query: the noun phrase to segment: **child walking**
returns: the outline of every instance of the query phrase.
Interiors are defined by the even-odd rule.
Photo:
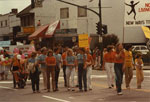
[[[142,66],[143,68],[142,54],[140,53],[138,53],[135,60],[136,73],[137,83],[137,89],[141,89],[141,85],[144,79],[143,72]]]

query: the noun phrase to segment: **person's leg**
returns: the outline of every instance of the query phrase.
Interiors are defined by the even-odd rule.
[[[74,86],[75,88],[74,81],[75,69],[74,67],[71,71],[71,83],[72,91],[74,91]]]
[[[107,75],[107,79],[108,87],[111,88],[111,83],[110,79],[111,81],[110,68],[110,63],[105,63],[105,67]]]
[[[83,69],[83,77],[84,87],[84,91],[87,91],[87,69]]]
[[[53,91],[56,91],[55,78],[55,67],[52,67],[50,71],[51,72],[52,80],[51,78],[52,82],[52,87]]]
[[[120,64],[115,63],[114,70],[115,68],[116,79],[117,93],[121,92],[122,90],[121,91],[122,78],[122,73],[121,72],[122,68],[119,67],[121,67]]]
[[[70,68],[66,68],[66,77],[68,90],[70,90],[70,83],[69,85],[71,72]]]
[[[129,80],[128,79],[129,82],[128,84],[130,88],[130,83],[133,77],[133,70],[131,66],[129,69],[129,78],[128,76]]]
[[[47,67],[47,87],[49,93],[50,90],[50,67]]]
[[[66,77],[66,65],[63,65],[63,70],[64,82],[64,86],[66,87],[67,86]]]
[[[143,70],[141,68],[140,73],[140,79],[141,81],[140,83],[141,85],[144,79]]]
[[[34,74],[31,74],[30,72],[31,81],[32,85],[32,89],[35,94],[35,78]]]
[[[47,77],[46,68],[41,68],[42,73],[43,77],[44,90],[47,89]]]
[[[92,68],[92,66],[88,66],[90,67],[87,67],[87,87],[90,91],[92,89],[91,80]]]
[[[37,71],[36,76],[36,91],[39,92],[40,92],[39,89],[39,84],[40,78],[39,77],[39,73]]]
[[[125,78],[126,88],[129,88],[129,68],[127,66],[125,69]]]
[[[78,66],[78,79],[79,83],[78,81],[79,85],[79,90],[82,90],[82,76],[83,70],[83,66],[84,65],[80,64]]]
[[[115,77],[114,72],[114,63],[111,63],[110,73],[111,75],[111,81],[110,79],[111,83],[111,86],[114,87],[114,81]]]
[[[58,92],[58,81],[60,69],[58,68],[56,68],[55,71],[55,77],[56,89]]]

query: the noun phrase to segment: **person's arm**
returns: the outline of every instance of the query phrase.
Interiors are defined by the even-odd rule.
[[[138,1],[138,2],[133,5],[137,5],[140,1]]]
[[[130,6],[132,5],[127,4],[126,2],[125,5]]]

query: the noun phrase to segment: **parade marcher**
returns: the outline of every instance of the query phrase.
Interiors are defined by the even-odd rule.
[[[85,53],[85,49],[84,48],[80,48],[79,50],[79,54],[77,56],[78,69],[78,73],[79,87],[79,91],[82,92],[83,91],[82,88],[82,80],[84,84],[84,91],[87,91],[87,72],[86,61],[87,57]]]
[[[46,61],[47,71],[47,88],[49,93],[50,91],[50,73],[52,78],[51,77],[52,82],[51,80],[52,84],[53,93],[55,90],[56,92],[55,78],[55,69],[56,63],[56,59],[53,55],[53,51],[51,50],[49,50],[48,53],[48,55],[45,60],[46,60],[45,63]]]
[[[86,62],[87,68],[87,88],[90,90],[92,90],[91,79],[92,70],[92,66],[94,63],[92,56],[90,53],[89,49],[86,50],[87,58]]]
[[[115,80],[116,78],[116,83],[117,91],[118,95],[122,95],[122,88],[121,88],[123,77],[123,73],[124,67],[123,69],[124,63],[124,61],[125,57],[123,45],[120,43],[116,45],[116,51],[114,52],[115,56],[115,61],[114,68],[116,77]]]
[[[43,47],[41,50],[41,55],[39,55],[38,59],[41,69],[40,67],[43,77],[44,90],[48,89],[47,88],[47,77],[46,66],[45,59],[47,56],[47,51],[46,47]]]
[[[105,67],[107,75],[107,79],[108,87],[110,88],[114,87],[114,56],[115,58],[114,54],[113,47],[109,45],[107,48],[107,52],[104,54],[103,61],[103,70]]]
[[[0,59],[0,74],[1,80],[4,80],[4,74],[5,68],[4,63],[5,65],[4,61],[5,62],[4,56],[5,55],[1,54]]]
[[[130,84],[131,80],[133,77],[133,58],[131,50],[132,50],[132,46],[133,45],[129,44],[125,46],[125,60],[124,64],[125,70],[124,69],[125,73],[125,78],[126,88],[129,89],[130,89]]]
[[[140,53],[139,52],[136,56],[135,62],[136,72],[137,85],[137,89],[141,89],[141,85],[144,79],[143,70],[142,68],[144,64],[143,63],[142,58],[142,54]]]
[[[62,65],[63,65],[62,68],[63,66],[63,70],[64,82],[64,86],[67,87],[66,76],[66,62],[67,50],[68,48],[66,46],[62,55],[62,62],[63,60]]]
[[[14,54],[14,56],[12,60],[12,62],[10,67],[11,67],[10,69],[13,75],[13,84],[14,84],[14,88],[16,88],[16,85],[18,85],[19,88],[19,77],[18,77],[18,74],[21,67],[20,61],[18,56],[20,55]],[[11,69],[11,68],[13,68]],[[18,58],[17,57],[18,57]]]
[[[56,62],[55,73],[55,79],[56,91],[60,91],[58,89],[58,83],[60,70],[61,64],[61,54],[59,54],[59,50],[60,49],[56,48],[54,50],[54,57],[56,58]]]
[[[39,92],[40,88],[39,90],[39,84],[40,78],[39,77],[40,73],[39,66],[36,55],[36,52],[32,52],[31,57],[32,58],[28,59],[28,67],[30,74],[30,75],[32,86],[33,93],[38,92],[39,94],[40,90]]]
[[[76,65],[76,59],[74,55],[73,56],[73,52],[70,48],[67,52],[66,63],[66,67],[67,65],[66,70],[66,75],[67,83],[68,91],[70,91],[70,76],[71,76],[71,87],[72,89],[71,90],[74,91],[75,91],[74,88],[75,87],[74,82],[75,69]]]

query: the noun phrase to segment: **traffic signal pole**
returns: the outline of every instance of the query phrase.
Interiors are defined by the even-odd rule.
[[[92,12],[96,14],[99,18],[99,22],[100,24],[98,26],[100,30],[99,31],[98,35],[102,38],[102,19],[101,6],[101,0],[99,0],[99,4],[98,5],[99,9],[99,13],[89,8],[85,7],[72,3],[62,0],[56,0],[60,2],[61,2],[74,6],[78,7],[83,8]],[[103,55],[103,41],[102,39],[101,46],[101,50],[100,48],[101,52],[101,66],[103,62],[102,63]]]

